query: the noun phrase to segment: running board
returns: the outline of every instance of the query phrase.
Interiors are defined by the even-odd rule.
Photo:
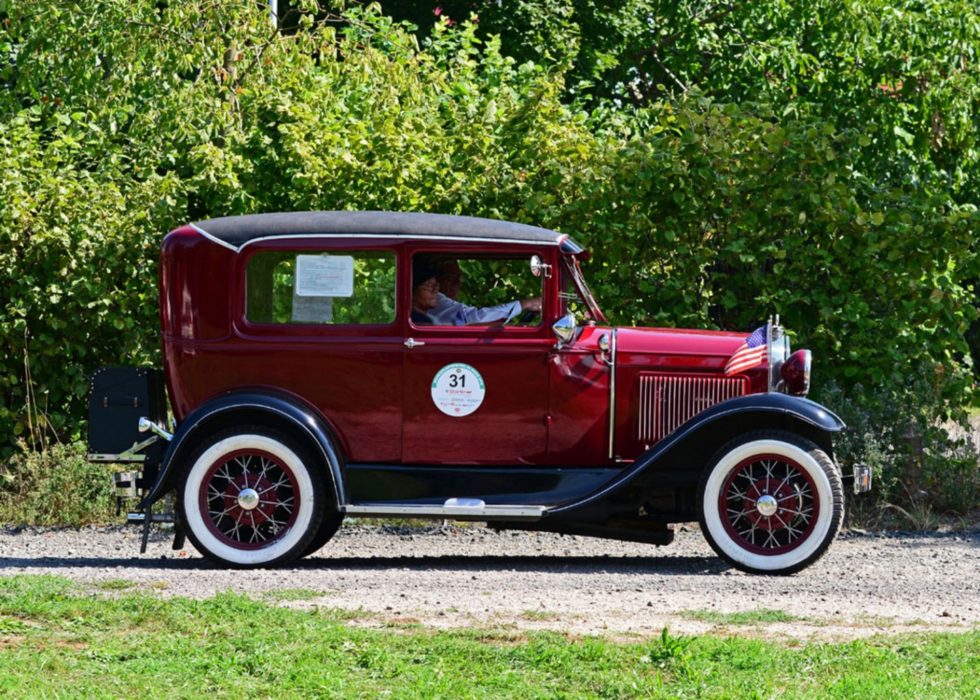
[[[546,510],[546,506],[536,505],[488,505],[479,499],[462,499],[455,498],[447,500],[442,506],[426,504],[422,505],[411,504],[371,503],[348,504],[342,507],[344,514],[368,517],[389,517],[484,520],[534,521],[542,518]]]

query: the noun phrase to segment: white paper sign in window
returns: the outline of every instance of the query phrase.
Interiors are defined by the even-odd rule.
[[[352,256],[297,255],[296,263],[295,292],[297,296],[316,297],[351,297],[353,293],[353,277],[354,265]]]

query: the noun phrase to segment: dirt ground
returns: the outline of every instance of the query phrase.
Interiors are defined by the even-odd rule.
[[[657,636],[665,626],[673,633],[719,633],[806,640],[837,640],[924,630],[964,631],[980,627],[980,532],[936,534],[881,534],[843,533],[821,560],[802,572],[788,577],[753,576],[731,569],[715,556],[695,528],[679,528],[674,544],[662,547],[542,533],[498,532],[477,526],[407,529],[347,524],[319,553],[288,568],[251,571],[224,570],[207,563],[191,547],[173,552],[167,531],[155,531],[146,555],[138,555],[139,528],[33,529],[0,531],[0,575],[51,573],[66,576],[95,591],[112,594],[120,590],[146,591],[154,595],[204,597],[228,590],[299,608],[323,607],[359,611],[354,624],[385,626],[417,624],[438,628],[547,629],[576,635],[603,634],[621,638]]]

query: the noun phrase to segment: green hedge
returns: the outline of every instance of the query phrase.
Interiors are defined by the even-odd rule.
[[[816,357],[816,396],[834,381],[842,404],[852,400],[857,382],[885,393],[905,391],[910,377],[925,378],[918,398],[935,414],[968,400],[971,385],[965,332],[975,315],[973,290],[964,282],[978,274],[975,246],[978,212],[935,181],[915,183],[878,178],[861,167],[874,134],[857,126],[845,128],[818,114],[751,103],[727,104],[694,94],[653,102],[639,109],[609,105],[587,109],[568,99],[563,69],[508,59],[495,39],[481,44],[475,24],[437,25],[421,49],[412,33],[374,10],[350,10],[340,31],[327,22],[284,37],[271,30],[264,4],[160,3],[149,0],[108,0],[79,4],[42,0],[28,6],[0,1],[0,81],[0,232],[0,448],[8,455],[20,445],[37,446],[53,433],[69,439],[81,434],[87,374],[104,363],[159,362],[155,259],[162,234],[185,221],[207,216],[275,210],[380,209],[461,213],[522,221],[569,231],[595,250],[588,272],[608,313],[616,322],[746,329],[776,311]]]

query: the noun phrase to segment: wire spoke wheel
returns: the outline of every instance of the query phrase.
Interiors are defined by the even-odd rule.
[[[781,431],[759,431],[737,438],[721,448],[703,474],[699,488],[700,524],[705,538],[719,555],[740,569],[753,573],[788,574],[801,570],[821,557],[838,532],[843,516],[843,488],[839,471],[828,455],[813,442],[793,433]]]
[[[280,538],[294,524],[301,500],[296,477],[285,463],[270,453],[259,450],[239,450],[221,458],[212,465],[200,483],[199,510],[207,515],[205,522],[214,535],[227,545],[247,549],[264,547]]]
[[[286,563],[304,554],[322,530],[325,510],[325,484],[322,472],[315,468],[316,457],[290,435],[262,426],[242,426],[224,430],[204,441],[189,461],[189,467],[180,490],[180,517],[189,538],[202,554],[222,564],[238,567],[257,567]]]
[[[778,455],[770,454],[748,458],[731,470],[719,494],[718,507],[726,530],[733,540],[739,541],[746,550],[761,554],[781,554],[800,546],[810,534],[819,515],[820,505],[813,480],[804,468],[794,461]]]

